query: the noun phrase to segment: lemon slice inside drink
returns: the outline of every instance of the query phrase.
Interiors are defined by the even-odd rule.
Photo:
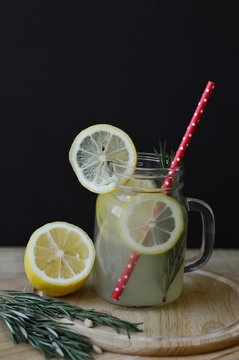
[[[25,253],[24,262],[26,274],[31,284],[37,289],[51,296],[62,296],[73,292],[80,288],[84,284],[91,272],[95,258],[95,250],[93,242],[85,232],[81,228],[65,222],[55,222],[44,225],[33,233],[27,245]]]
[[[125,183],[128,179],[128,175],[131,175],[134,169],[137,159],[137,155],[135,147],[130,137],[123,131],[116,127],[105,124],[99,124],[91,126],[80,132],[73,142],[69,154],[69,160],[81,184],[89,190],[96,193],[107,193],[113,191],[119,183]],[[113,169],[113,165],[124,165],[118,168],[118,173]]]
[[[127,246],[139,254],[150,255],[155,255],[165,253],[175,246],[183,232],[184,228],[183,214],[179,203],[174,199],[164,194],[140,194],[132,198],[130,202],[126,203],[122,210],[119,220],[119,226],[121,235]]]
[[[157,185],[153,180],[142,180],[130,178],[126,183],[127,190],[118,189],[113,192],[105,194],[98,194],[96,202],[96,218],[98,227],[101,234],[106,241],[114,241],[118,238],[114,234],[119,232],[119,218],[121,215],[122,209],[126,202],[130,201],[132,197],[134,197],[136,193],[135,191],[149,191],[155,189]]]

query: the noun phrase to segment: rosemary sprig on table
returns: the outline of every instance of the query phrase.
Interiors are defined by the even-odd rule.
[[[46,359],[63,357],[67,359],[82,360],[87,358],[93,359],[91,354],[94,350],[94,346],[89,338],[61,325],[67,325],[55,321],[51,318],[67,318],[72,321],[73,319],[86,320],[90,320],[96,325],[106,325],[112,327],[119,333],[120,329],[124,329],[130,338],[130,332],[136,332],[141,331],[138,327],[139,323],[131,323],[105,313],[96,311],[92,309],[88,310],[67,303],[60,300],[37,295],[34,292],[24,291],[0,290],[0,315],[10,331],[11,337],[14,343],[25,342],[30,344],[35,348],[39,350]]]

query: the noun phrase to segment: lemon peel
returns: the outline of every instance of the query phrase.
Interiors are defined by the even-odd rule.
[[[62,296],[73,292],[82,287],[89,276],[93,266],[95,258],[95,249],[92,241],[84,230],[74,225],[64,222],[57,221],[43,225],[32,234],[25,250],[24,263],[26,274],[31,284],[37,289],[51,296]]]
[[[132,174],[137,160],[137,153],[132,140],[124,131],[114,126],[106,124],[98,124],[89,127],[81,131],[76,137],[73,142],[69,152],[69,160],[76,175],[81,184],[89,190],[96,193],[107,193],[115,190],[119,183],[124,183],[128,180],[128,176]],[[117,174],[112,167],[112,164],[118,165],[122,165]]]

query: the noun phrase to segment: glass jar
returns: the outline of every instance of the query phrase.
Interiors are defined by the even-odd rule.
[[[182,289],[184,272],[195,270],[204,265],[210,257],[214,246],[214,218],[212,210],[205,202],[195,199],[186,199],[183,194],[183,167],[171,169],[161,167],[161,162],[155,154],[139,153],[136,169],[127,169],[123,166],[113,165],[113,171],[121,178],[126,172],[128,177],[122,178],[123,185],[119,185],[115,191],[111,193],[98,195],[96,203],[96,209],[94,239],[96,250],[96,259],[93,271],[93,279],[96,290],[105,300],[119,305],[140,307],[151,306],[157,306],[172,302],[180,295]],[[187,241],[188,215],[189,210],[199,211],[202,218],[202,237],[201,256],[192,262],[185,265],[185,253]],[[169,187],[165,187],[166,180],[170,178]],[[121,296],[115,296],[118,290]],[[134,263],[129,261],[134,257]]]

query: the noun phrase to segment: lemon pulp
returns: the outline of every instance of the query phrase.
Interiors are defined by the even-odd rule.
[[[25,270],[28,278],[32,285],[37,289],[49,295],[56,296],[62,296],[77,290],[85,283],[93,267],[95,256],[95,251],[93,243],[86,233],[80,228],[68,223],[62,222],[54,222],[43,226],[33,233],[27,245],[24,260]]]
[[[127,245],[133,250],[140,254],[151,255],[161,254],[170,250],[178,241],[184,229],[184,224],[182,211],[178,202],[165,194],[139,194],[132,198],[129,202],[124,205],[119,221],[119,225],[122,237]]]
[[[93,192],[98,193],[105,193],[113,191],[119,183],[123,183],[127,181],[129,175],[133,173],[137,159],[137,155],[135,147],[130,137],[125,132],[118,128],[107,124],[98,124],[85,129],[79,133],[73,142],[69,154],[69,160],[78,179],[84,187]],[[117,165],[123,165],[123,167],[118,168],[118,173],[116,173],[112,167],[112,164]]]

